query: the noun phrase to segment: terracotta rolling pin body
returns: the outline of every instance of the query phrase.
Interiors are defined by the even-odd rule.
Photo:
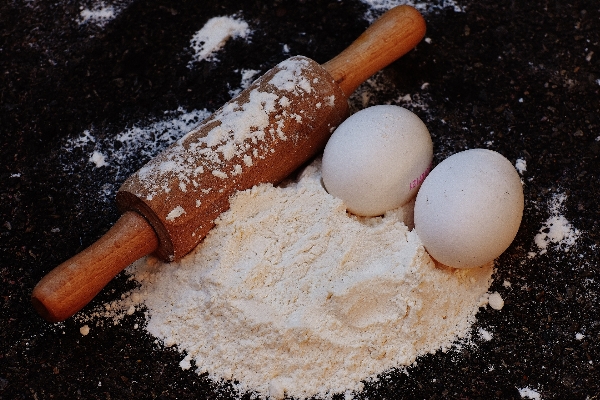
[[[38,313],[51,322],[64,320],[83,308],[114,276],[137,259],[152,253],[165,260],[177,260],[193,249],[214,225],[214,220],[229,207],[229,198],[234,193],[264,182],[278,183],[323,148],[331,133],[348,115],[348,96],[366,79],[412,49],[425,35],[425,24],[420,14],[410,6],[399,6],[387,12],[341,54],[322,66],[305,57],[293,57],[279,64],[226,104],[200,125],[168,148],[129,178],[117,192],[117,204],[123,215],[111,229],[92,246],[55,268],[38,283],[32,294],[32,302]]]

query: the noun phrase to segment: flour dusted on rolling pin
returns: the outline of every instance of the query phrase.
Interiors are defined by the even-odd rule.
[[[183,137],[128,179],[117,193],[117,202],[121,210],[135,210],[147,218],[159,236],[160,246],[157,253],[163,259],[177,259],[193,249],[213,226],[213,222],[228,206],[229,197],[238,190],[243,190],[263,182],[279,182],[323,148],[331,132],[348,114],[347,98],[325,69],[310,59],[298,56],[282,62],[221,108],[197,128]]]
[[[408,230],[402,220],[402,210],[389,211],[384,217],[358,218],[347,213],[343,202],[326,193],[321,184],[320,162],[316,161],[304,171],[299,181],[279,188],[264,184],[239,193],[231,199],[231,208],[217,219],[216,226],[193,252],[176,263],[165,265],[153,258],[140,261],[130,271],[142,287],[133,297],[144,302],[148,310],[146,330],[169,346],[175,345],[182,354],[181,368],[207,372],[214,381],[233,380],[240,392],[253,391],[264,397],[280,398],[286,395],[299,398],[360,390],[362,381],[392,368],[412,364],[418,356],[448,347],[458,338],[466,335],[491,281],[492,266],[463,270],[438,267],[429,258],[416,234]]]

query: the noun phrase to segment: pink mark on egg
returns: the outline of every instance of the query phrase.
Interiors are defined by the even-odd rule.
[[[430,164],[420,176],[416,179],[410,182],[410,186],[409,190],[415,189],[415,188],[419,187],[428,175],[431,170],[432,165]]]

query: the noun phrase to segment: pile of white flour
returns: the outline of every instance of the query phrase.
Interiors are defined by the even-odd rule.
[[[180,365],[183,369],[193,368],[217,381],[232,380],[240,393],[253,392],[262,397],[281,398],[285,395],[302,398],[315,395],[323,397],[361,390],[363,382],[391,368],[413,364],[417,356],[450,347],[457,339],[466,336],[491,282],[492,265],[474,269],[456,270],[434,265],[417,236],[404,225],[402,210],[387,213],[384,217],[358,219],[347,214],[343,203],[329,195],[321,186],[320,165],[318,160],[307,168],[298,181],[279,187],[264,185],[240,193],[231,199],[231,209],[218,218],[217,225],[193,252],[177,263],[164,264],[152,258],[142,259],[128,270],[141,285],[123,304],[133,301],[147,308],[147,331],[168,346],[176,346],[184,355]]]

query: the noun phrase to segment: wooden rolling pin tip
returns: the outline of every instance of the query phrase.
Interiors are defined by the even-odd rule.
[[[155,251],[158,246],[158,238],[153,228],[140,214],[131,211],[123,214],[114,226],[96,242],[86,249],[58,266],[47,274],[37,285],[32,292],[32,303],[37,312],[45,319],[51,322],[59,322],[73,315],[86,305],[111,280],[121,271],[136,260]]]
[[[34,308],[38,314],[48,322],[59,322],[63,320],[60,315],[55,315],[52,310],[47,307],[43,302],[43,300],[39,298],[39,293],[36,293],[34,288],[34,292],[32,295],[31,301]]]
[[[337,56],[323,65],[348,97],[367,79],[375,73],[393,62],[411,50],[422,40],[426,32],[426,24],[421,14],[413,7],[406,5],[400,5],[389,10],[378,19],[358,38],[349,46]]]

